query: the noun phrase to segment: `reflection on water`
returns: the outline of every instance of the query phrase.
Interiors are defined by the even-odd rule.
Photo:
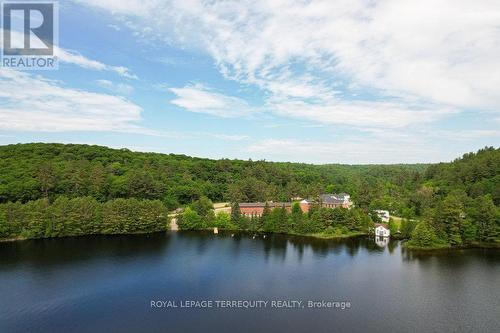
[[[5,266],[22,265],[29,265],[35,268],[45,268],[52,265],[73,265],[76,263],[99,258],[113,257],[114,258],[128,258],[132,256],[148,256],[161,255],[163,249],[167,248],[170,241],[171,235],[167,234],[150,234],[152,235],[130,236],[121,236],[109,237],[105,236],[69,238],[58,238],[39,240],[33,240],[14,242],[0,243],[0,251],[2,259],[0,262],[0,269]]]
[[[185,332],[208,331],[228,332],[281,331],[472,331],[494,331],[500,324],[496,309],[500,308],[500,252],[496,250],[459,250],[421,253],[404,249],[399,241],[385,238],[361,237],[331,240],[292,236],[236,233],[178,232],[180,233],[108,237],[103,236],[0,243],[0,332],[22,331],[37,332],[69,331],[74,332],[105,331],[136,332],[159,331]],[[152,311],[149,306],[150,299],[168,300],[227,299],[349,300],[354,306],[348,311],[314,310],[277,311],[268,309],[259,311],[193,310]]]
[[[375,237],[375,242],[378,246],[382,248],[386,247],[389,243],[389,239],[388,237],[376,236]]]
[[[348,238],[330,239],[274,234],[230,233],[221,232],[216,236],[212,232],[186,231],[176,233],[141,235],[102,236],[52,239],[0,243],[0,253],[2,257],[0,264],[0,269],[17,265],[29,265],[35,268],[45,268],[51,265],[71,265],[83,261],[111,257],[116,260],[135,258],[162,258],[168,254],[172,239],[176,242],[182,242],[182,246],[202,257],[211,251],[215,240],[223,241],[224,246],[228,251],[223,254],[236,258],[248,252],[249,248],[267,261],[269,258],[285,261],[288,255],[292,256],[300,262],[306,252],[318,258],[334,255],[346,255],[354,258],[362,250],[369,253],[385,253],[394,254],[397,249],[403,261],[424,260],[436,257],[442,258],[457,257],[469,258],[472,254],[481,256],[483,260],[498,262],[500,251],[493,249],[476,249],[425,251],[418,251],[408,250],[401,245],[401,241],[379,236],[371,237],[364,236]]]

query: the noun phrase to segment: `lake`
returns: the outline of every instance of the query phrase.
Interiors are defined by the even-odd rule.
[[[336,240],[324,240],[279,235],[225,234],[215,235],[203,232],[181,232],[168,234],[121,236],[99,236],[0,243],[0,332],[300,332],[417,332],[446,332],[497,331],[500,326],[500,250],[478,249],[433,252],[429,254],[406,251],[398,241],[378,242],[366,237]],[[322,308],[309,308],[311,303]]]

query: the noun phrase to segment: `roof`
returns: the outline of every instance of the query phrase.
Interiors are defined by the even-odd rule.
[[[382,223],[375,223],[375,228],[380,227],[382,227],[388,230],[389,230],[389,228],[388,224]]]
[[[254,203],[241,203],[239,204],[240,208],[243,207],[252,207],[261,208],[265,207],[266,203],[261,202],[258,202]],[[268,204],[270,208],[283,207],[283,206],[287,207],[291,206],[291,203],[281,202],[268,202]]]
[[[337,196],[339,195],[331,194],[322,194],[324,195],[320,195],[319,199],[324,203],[337,204],[343,204],[344,202],[343,197],[342,199]]]

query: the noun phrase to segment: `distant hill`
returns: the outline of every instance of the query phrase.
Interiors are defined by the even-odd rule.
[[[450,163],[441,163],[429,166],[425,173],[425,182],[430,185],[437,187],[442,194],[447,194],[454,190],[463,190],[472,198],[485,195],[491,195],[496,205],[500,205],[500,148],[487,147],[478,151],[477,153],[469,153],[458,159]]]
[[[133,152],[126,149],[115,149],[99,146],[64,144],[33,143],[0,146],[0,202],[17,201],[25,202],[47,196],[52,200],[62,195],[70,197],[91,196],[101,201],[117,198],[161,199],[170,209],[189,203],[201,196],[206,196],[215,202],[236,200],[241,201],[288,200],[293,197],[307,197],[326,192],[349,192],[360,207],[367,207],[371,204],[380,207],[397,211],[407,206],[409,196],[416,189],[423,178],[427,165],[315,165],[296,163],[280,163],[260,161],[224,160],[213,160],[182,155]]]

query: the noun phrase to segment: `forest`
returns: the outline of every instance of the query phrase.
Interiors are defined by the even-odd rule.
[[[181,219],[185,229],[224,224],[241,229],[309,234],[314,233],[365,232],[376,218],[370,212],[375,209],[387,209],[394,215],[404,218],[399,231],[402,238],[411,238],[408,244],[415,247],[459,246],[469,244],[499,243],[500,169],[500,149],[489,147],[465,155],[450,163],[404,165],[316,165],[296,163],[279,163],[263,161],[195,158],[181,155],[133,152],[129,150],[86,145],[33,143],[0,146],[0,237],[6,238],[20,236],[27,238],[52,237],[93,233],[126,233],[164,230],[168,224],[167,212],[180,207],[186,208]],[[209,202],[289,201],[297,197],[306,198],[333,192],[348,192],[357,206],[350,211],[316,209],[304,215],[295,208],[289,213],[281,209],[275,209],[257,222],[237,216],[212,216],[212,210],[203,208]]]
[[[102,203],[90,197],[79,197],[70,199],[61,196],[51,203],[46,199],[40,199],[23,204],[19,202],[0,204],[0,237],[17,237],[23,239],[60,237],[99,234],[124,234],[157,232],[167,230],[169,225],[168,212],[162,203],[157,200],[115,199]]]

